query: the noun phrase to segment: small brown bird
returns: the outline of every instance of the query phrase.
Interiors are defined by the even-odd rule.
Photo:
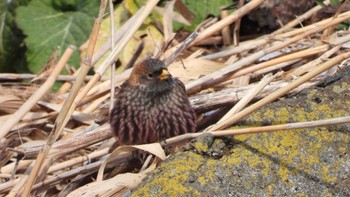
[[[184,85],[180,80],[173,78],[162,61],[155,59],[149,58],[135,66],[128,80],[123,83],[116,97],[115,105],[111,112],[110,117],[111,130],[118,139],[119,145],[123,145],[140,144],[156,142],[161,140],[188,132],[195,132],[196,123],[195,122],[195,113],[189,102]]]

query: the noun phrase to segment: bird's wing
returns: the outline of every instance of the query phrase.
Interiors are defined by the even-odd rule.
[[[176,86],[177,88],[178,86],[181,90],[182,91],[186,94],[186,89],[184,83],[180,80],[176,78],[175,77],[175,82],[180,85]]]

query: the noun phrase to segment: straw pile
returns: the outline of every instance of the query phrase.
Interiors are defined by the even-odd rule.
[[[24,195],[93,196],[97,195],[106,196],[120,195],[137,186],[148,173],[170,154],[175,146],[200,135],[200,133],[188,134],[168,139],[165,143],[120,147],[110,153],[110,148],[115,140],[111,135],[107,121],[110,104],[110,95],[114,95],[114,91],[130,74],[129,68],[107,80],[102,74],[114,63],[125,46],[159,1],[150,0],[116,32],[116,37],[107,49],[95,51],[95,46],[100,26],[107,4],[106,0],[101,2],[101,7],[88,43],[86,54],[79,69],[74,76],[61,76],[60,73],[76,47],[69,47],[58,61],[55,52],[43,71],[32,80],[31,85],[15,84],[2,84],[0,91],[0,110],[1,114],[0,147],[2,153],[0,157],[0,195]],[[232,46],[231,31],[227,26],[232,24],[261,4],[264,0],[253,0],[238,10],[214,23],[203,23],[198,33],[191,34],[186,40],[184,36],[174,39],[161,57],[169,66],[170,72],[185,83],[191,102],[197,113],[199,130],[213,133],[217,136],[231,136],[239,134],[336,124],[349,122],[349,117],[311,122],[297,125],[292,124],[241,130],[224,130],[246,116],[263,106],[291,92],[297,92],[312,85],[325,78],[330,76],[347,63],[350,56],[349,47],[350,36],[349,31],[336,31],[335,26],[350,19],[350,12],[336,12],[334,16],[306,26],[294,28],[320,10],[322,6],[316,6],[271,34],[242,42],[237,46]],[[172,17],[164,17],[164,41],[170,41],[173,34],[171,25]],[[105,60],[95,67],[95,75],[87,76],[89,69],[97,62],[94,58],[99,54],[105,54],[110,48],[111,52]],[[57,93],[47,93],[56,80],[67,81]],[[14,79],[32,79],[33,75],[9,74],[1,78]],[[219,49],[207,48],[210,44],[214,45],[223,40],[230,46]],[[175,4],[169,4],[163,9],[172,11]]]

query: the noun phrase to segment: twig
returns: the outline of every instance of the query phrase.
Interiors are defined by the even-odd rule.
[[[238,46],[239,44],[240,34],[239,36],[241,22],[241,18],[237,19],[234,25],[233,36],[233,42],[235,46]],[[244,4],[244,0],[239,0],[238,4],[238,8],[241,8]]]
[[[78,133],[74,136],[63,140],[60,140],[54,143],[49,153],[48,157],[53,158],[57,158],[61,156],[66,155],[72,152],[91,145],[103,141],[113,136],[110,131],[110,126],[107,124],[94,128],[95,127],[91,126],[92,128],[88,128],[88,130],[83,130]],[[16,150],[19,152],[23,152],[26,159],[31,159],[36,157],[43,146],[36,146],[34,147],[18,147]]]
[[[298,25],[302,22],[313,16],[316,13],[323,8],[321,5],[316,5],[316,6],[303,14],[299,16],[297,16],[297,18],[291,21],[287,24],[282,27],[274,32],[273,34],[276,34],[281,33],[293,27]],[[330,1],[328,0],[322,3],[326,4],[324,5],[329,5],[330,3]]]
[[[110,98],[110,95],[108,94],[101,96],[98,98],[94,100],[93,100],[91,104],[85,108],[84,108],[82,112],[85,113],[91,113],[99,107],[104,101],[108,99],[109,96]]]
[[[165,41],[170,41],[171,38],[173,34],[173,15],[168,13],[172,13],[174,9],[174,7],[176,0],[174,0],[166,3],[164,10],[163,18],[162,20],[163,24],[164,38]]]
[[[267,75],[242,99],[223,117],[215,124],[211,127],[210,126],[209,131],[213,131],[226,128],[232,124],[230,120],[232,116],[238,112],[242,109],[258,94],[262,91],[262,89],[266,87],[269,83],[282,74],[282,72],[279,72],[272,76]]]
[[[213,110],[223,106],[227,106],[227,105],[236,103],[244,97],[250,89],[254,87],[255,84],[251,84],[243,87],[237,88],[227,88],[223,90],[204,94],[199,94],[191,96],[190,99],[191,104],[198,113],[201,113]],[[277,81],[275,82],[271,82],[270,85],[263,89],[261,93],[254,98],[254,100],[262,99],[266,97],[276,90],[286,86],[291,82],[287,81]],[[304,83],[291,91],[290,93],[296,93],[315,84],[329,76],[329,74],[323,74],[314,78],[310,81]]]
[[[9,191],[14,185],[18,183],[20,179],[14,179],[16,180],[11,180],[4,183],[1,183],[0,186],[0,193],[4,193]]]
[[[57,158],[68,154],[72,152],[97,143],[103,140],[107,139],[111,137],[111,132],[109,132],[109,125],[106,124],[95,129],[91,131],[86,131],[81,134],[75,136],[67,139],[58,141],[54,143],[49,153],[48,158]],[[30,148],[25,148],[19,147],[18,150],[20,152],[24,152],[25,158],[30,159],[36,156],[40,150],[44,146],[40,146],[36,147]],[[14,187],[11,191],[11,195],[14,196],[22,189],[23,189],[23,185],[27,179],[29,175],[25,175],[20,178],[21,179],[16,181],[16,185]],[[28,173],[32,167],[28,167],[27,169]],[[90,153],[93,155],[98,153]],[[57,165],[55,168],[58,169]]]
[[[263,0],[252,0],[250,2],[234,12],[230,15],[225,18],[224,18],[218,22],[206,29],[202,32],[200,34],[197,38],[192,44],[193,45],[202,40],[210,36],[219,31],[225,27],[231,24],[248,13],[252,10],[257,7],[262,3],[265,1]]]
[[[23,196],[29,196],[32,186],[38,177],[39,171],[41,176],[38,178],[42,178],[46,173],[44,168],[48,169],[48,166],[43,165],[45,159],[45,164],[49,164],[51,162],[46,158],[52,146],[59,136],[68,121],[70,117],[69,111],[74,111],[75,108],[72,109],[71,106],[82,85],[87,74],[91,67],[91,63],[94,50],[100,27],[105,10],[107,2],[105,0],[101,2],[98,18],[97,16],[94,26],[91,34],[89,40],[89,44],[87,50],[86,56],[82,62],[82,66],[77,79],[74,84],[69,94],[67,99],[64,104],[61,111],[58,115],[55,124],[54,128],[52,130],[48,140],[46,144],[42,150],[39,154],[37,158],[34,166],[31,172],[28,180],[25,185],[23,192]]]
[[[344,9],[348,4],[350,2],[347,0],[345,1],[343,1],[340,5],[333,17],[335,18],[339,16],[339,15]],[[334,26],[332,26],[324,30],[321,37],[321,39],[328,37],[331,33],[335,32],[334,31]]]
[[[3,80],[29,80],[34,78],[38,76],[36,74],[24,73],[19,74],[15,73],[0,73],[0,79]],[[57,75],[56,81],[75,81],[76,79],[76,77],[75,76],[67,75],[59,75],[58,77]],[[85,81],[91,80],[92,76],[86,76]],[[103,81],[107,79],[105,78],[104,78]]]
[[[348,12],[345,12],[336,17],[333,17],[333,16],[316,23],[311,24],[307,26],[293,30],[290,31],[282,34],[276,35],[276,38],[279,39],[288,38],[296,35],[301,34],[306,31],[310,31],[316,27],[323,26],[324,26],[332,22],[334,19],[339,18],[347,18],[350,13],[350,11],[346,11]],[[325,29],[331,26],[333,25],[330,25],[325,28]],[[340,21],[339,23],[343,22],[344,21]]]
[[[126,33],[127,34],[131,26],[137,21],[141,14],[141,9],[137,12],[123,24],[123,26],[118,29],[113,35],[114,39],[114,43],[116,43],[120,41],[123,37]],[[95,53],[93,57],[92,64],[95,65],[111,48],[111,37],[110,40],[109,40],[98,49]]]
[[[100,166],[103,162],[105,160],[101,160],[93,163],[82,166],[65,172],[61,173],[60,174],[47,179],[33,186],[33,189],[39,189],[37,188],[47,187],[47,186],[59,181],[73,177],[79,174],[87,173],[93,171],[97,171]],[[130,152],[120,155],[119,155],[111,159],[113,166],[117,166],[122,164],[126,162],[127,160],[132,158],[132,153]]]
[[[233,74],[230,78],[231,79],[243,76],[249,73],[258,72],[258,71],[284,62],[298,59],[303,58],[321,53],[326,51],[330,47],[326,44],[318,46],[311,48],[310,48],[296,52],[279,57],[270,60],[239,70]]]
[[[23,188],[23,185],[25,185],[27,180],[28,180],[30,175],[31,169],[32,169],[34,165],[34,161],[33,161],[30,166],[26,169],[25,173],[20,177],[22,178],[20,178],[15,181],[16,183],[11,190],[8,195],[9,196],[14,197],[18,195]],[[27,196],[29,196],[28,194]]]
[[[153,8],[160,1],[158,0],[149,0],[145,6],[138,11],[141,12],[141,13],[138,19],[129,30],[126,34],[124,34],[122,38],[118,44],[116,45],[114,49],[101,65],[96,71],[96,73],[92,79],[86,85],[77,96],[75,99],[74,104],[73,104],[70,112],[76,107],[87,94],[95,84],[99,81],[103,74],[108,68],[111,65],[115,62],[119,55],[122,51],[124,47],[132,37],[137,30],[142,24],[145,19],[149,15]]]
[[[110,29],[111,45],[111,50],[113,51],[115,47],[114,34],[114,12],[113,1],[111,0],[109,0],[109,4],[110,20],[110,25],[111,31]],[[113,109],[114,105],[115,87],[115,63],[111,65],[111,85],[110,102],[110,111]]]
[[[280,70],[286,67],[294,64],[303,60],[300,58],[297,59],[291,60],[276,64],[277,65],[270,66],[266,68],[261,69],[253,72],[250,76],[253,78],[263,75],[267,73],[272,72],[278,70]]]
[[[230,65],[219,70],[209,74],[197,80],[191,82],[186,85],[187,90],[189,94],[193,94],[201,90],[220,83],[230,78],[233,73],[239,69],[245,66],[250,64],[267,54],[287,46],[290,44],[302,39],[310,35],[325,29],[329,27],[349,19],[350,17],[350,10],[347,14],[342,16],[344,17],[339,16],[339,17],[332,20],[328,23],[321,26],[316,26],[312,29],[299,35],[297,35],[279,44],[257,52],[253,54],[246,58],[240,60]]]
[[[11,173],[15,167],[15,162],[14,162],[12,163],[11,163],[2,167],[0,173],[1,171],[1,174]],[[25,169],[29,167],[28,166],[33,162],[30,160],[20,160],[18,165],[18,169],[17,170]]]
[[[173,62],[180,54],[183,50],[184,50],[197,38],[198,34],[197,32],[193,32],[190,36],[188,36],[174,52],[168,57],[164,60],[164,64],[167,66]]]
[[[264,132],[270,132],[280,130],[284,130],[299,129],[317,127],[348,123],[350,122],[350,118],[349,116],[343,117],[323,120],[294,123],[261,127],[240,129],[228,130],[224,130],[213,132],[208,132],[215,136],[233,136],[243,134],[248,134]],[[63,173],[59,176],[55,176],[35,185],[33,188],[34,189],[47,186],[59,181],[66,179],[85,172],[96,171],[99,167],[103,161],[99,161],[94,163],[71,170]],[[167,144],[164,146],[170,146],[178,142],[190,139],[197,137],[203,133],[190,133],[179,136],[175,137],[166,140]],[[128,152],[128,154],[118,156],[112,160],[119,162],[118,164],[124,160],[130,158],[132,154]]]
[[[288,75],[293,76],[300,76],[307,72],[316,66],[320,64],[326,60],[332,55],[338,51],[341,47],[341,45],[338,45],[327,51],[319,57],[316,59],[307,63],[295,70]]]
[[[252,128],[236,129],[224,130],[220,130],[212,132],[205,132],[216,136],[232,136],[248,134],[256,133],[269,132],[277,131],[282,130],[303,129],[308,128],[321,127],[334,125],[350,123],[350,116],[345,116],[347,117],[342,117],[329,119],[312,121],[293,123],[284,124],[268,126],[258,127]],[[161,144],[166,147],[183,141],[192,139],[197,137],[203,134],[202,132],[200,133],[189,133],[174,137],[166,140],[166,144]]]
[[[72,83],[70,82],[66,82],[63,84],[62,85],[57,92],[57,94],[62,95],[66,94],[71,88],[72,87]],[[72,77],[74,77],[76,81],[78,75],[80,72],[81,67],[78,68],[78,69],[73,72],[75,73],[72,73]]]
[[[24,117],[26,113],[30,111],[31,109],[53,85],[54,84],[57,77],[71,56],[75,48],[76,47],[70,46],[69,46],[63,55],[50,75],[43,85],[20,107],[15,113],[8,118],[2,126],[0,133],[0,140],[5,137],[10,130]]]
[[[232,43],[231,37],[232,39],[231,33],[230,26],[225,26],[227,27],[224,27],[221,31],[224,46],[230,46]],[[222,19],[228,17],[229,14],[227,10],[223,9],[222,10],[221,8],[220,13]],[[233,34],[234,38],[237,38],[236,36],[238,32],[234,32]],[[235,24],[237,24],[236,22]],[[237,39],[233,39],[235,40]]]
[[[109,147],[104,149],[95,151],[85,156],[80,156],[63,162],[52,166],[49,168],[48,173],[52,173],[65,168],[71,167],[74,165],[85,162],[85,161],[95,159],[108,154]]]
[[[333,66],[339,63],[348,58],[350,58],[350,52],[348,52],[339,55],[320,65],[313,70],[292,82],[288,85],[285,87],[278,90],[267,97],[262,99],[259,101],[241,111],[236,114],[231,118],[230,123],[233,124],[243,118],[255,111],[261,107],[279,98],[298,86],[309,80],[314,77],[327,70]]]
[[[217,59],[220,58],[240,53],[254,49],[259,48],[267,44],[271,44],[271,41],[275,40],[290,39],[290,37],[309,31],[318,27],[323,26],[331,22],[334,18],[332,16],[331,18],[325,19],[321,21],[301,28],[295,29],[285,33],[281,34],[272,34],[267,36],[263,36],[259,39],[251,40],[243,42],[238,46],[230,47],[222,51],[207,55],[202,57],[203,58],[209,60]],[[348,12],[339,15],[339,17],[345,17],[350,14]],[[271,45],[275,44],[273,41]]]
[[[97,158],[108,154],[108,149],[110,148],[106,148],[101,150],[95,151],[85,156],[82,156],[74,158],[52,166],[49,168],[48,173],[52,173],[62,169],[72,167],[72,166],[77,164],[82,163],[85,161]],[[0,191],[5,189],[8,190],[13,187],[13,185],[17,183],[19,180],[20,179],[16,179],[16,180],[7,182],[2,184],[0,184]],[[33,162],[29,160],[24,160],[20,162],[21,168],[28,168],[28,166]],[[5,172],[10,171],[13,169],[13,165],[8,165],[4,171],[3,169],[1,173]]]

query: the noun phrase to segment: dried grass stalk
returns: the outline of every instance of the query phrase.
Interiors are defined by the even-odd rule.
[[[347,117],[343,117],[328,119],[312,121],[285,124],[268,126],[250,128],[236,129],[225,130],[221,130],[210,132],[205,132],[205,134],[210,134],[214,136],[232,136],[250,134],[256,133],[269,132],[285,130],[292,130],[310,128],[328,126],[333,125],[346,124],[350,123],[350,116],[345,116]],[[171,145],[198,137],[204,133],[201,132],[199,133],[189,133],[174,137],[166,140],[167,143],[162,145],[165,146],[171,146]]]
[[[182,55],[184,66],[179,62],[169,65],[169,71],[175,76],[186,82],[195,80],[186,86],[194,93],[210,86],[214,87],[189,98],[197,113],[203,113],[206,124],[201,124],[202,128],[212,123],[216,132],[207,132],[215,136],[228,136],[288,129],[305,128],[350,122],[349,117],[283,125],[232,130],[219,130],[229,126],[261,107],[287,93],[299,91],[334,73],[324,71],[350,56],[349,51],[330,60],[326,59],[333,55],[348,50],[341,43],[347,42],[350,37],[339,31],[319,42],[317,33],[350,17],[349,12],[292,31],[288,28],[300,22],[300,18],[273,33],[263,37],[245,42],[234,48],[228,48],[215,54],[216,47],[199,48],[199,44],[221,42],[222,37],[215,34],[245,14],[241,11],[249,8],[245,7],[218,22],[216,17],[204,25],[210,26],[201,33],[195,47],[190,45],[196,36],[195,33],[182,43],[172,40],[177,46],[170,49],[165,62],[169,64],[184,51]],[[128,147],[120,148],[118,153],[109,154],[108,150],[113,140],[107,120],[109,91],[111,84],[110,80],[99,83],[105,70],[117,59],[120,52],[138,27],[148,15],[158,1],[151,0],[120,29],[114,41],[109,41],[102,50],[104,55],[111,45],[116,44],[112,52],[102,64],[86,86],[77,94],[77,90],[83,86],[74,84],[69,97],[63,105],[63,99],[41,101],[36,108],[26,115],[17,128],[22,128],[18,133],[25,141],[38,140],[33,143],[26,143],[22,146],[8,148],[5,155],[0,162],[8,164],[1,169],[0,179],[8,181],[0,184],[0,194],[17,195],[22,192],[23,186],[27,182],[26,189],[23,195],[27,195],[31,192],[40,195],[43,188],[62,186],[63,181],[69,183],[57,196],[73,195],[82,192],[95,192],[102,196],[120,194],[135,186],[127,183],[131,180],[139,183],[145,175],[143,170],[159,162],[154,156],[149,156],[146,161],[140,164],[140,174],[120,174],[120,170],[128,166],[136,149]],[[250,81],[259,81],[261,75],[279,69],[286,71],[284,75],[262,89],[254,90],[255,84],[249,84]],[[94,41],[99,24],[95,24],[84,64],[77,73],[78,81],[85,77],[86,70],[91,67],[96,56],[92,57]],[[101,172],[105,166],[113,171],[100,173],[97,181],[71,192],[79,186],[78,180],[92,177],[94,173]],[[166,140],[165,148],[198,136],[203,133],[191,133]],[[116,76],[114,85],[118,85],[129,77],[131,68]],[[10,136],[0,143],[0,149],[5,147],[18,136],[12,131]],[[167,37],[171,37],[170,21],[179,17],[171,15],[166,19]],[[38,141],[46,138],[45,133],[51,128],[55,131],[50,137],[46,146]],[[2,97],[3,107],[8,102],[18,102],[15,98]],[[9,159],[14,157],[14,153],[20,156],[24,155],[24,160],[13,162]],[[298,49],[287,54],[283,52],[287,45]],[[66,92],[70,89],[66,87],[57,97],[66,97]],[[245,82],[237,84],[234,79],[238,77],[245,78]],[[61,108],[62,110],[54,126],[49,122],[54,120]],[[320,6],[300,17],[305,19]],[[157,151],[164,151],[161,147],[149,144]],[[231,111],[224,115],[228,108],[235,103],[237,103]],[[102,177],[111,177],[119,174],[112,179],[102,181]],[[250,7],[263,1],[251,1]],[[206,116],[210,110],[215,110],[214,115]],[[37,182],[32,186],[35,178],[33,174],[38,174]],[[247,103],[262,99],[248,107]],[[10,115],[4,114],[0,119],[7,119]],[[22,96],[18,96],[19,102],[23,102]],[[172,10],[173,5],[169,4],[168,10]],[[58,136],[63,136],[59,141],[55,141]],[[40,133],[40,138],[32,137]],[[161,159],[167,157],[162,152]],[[182,45],[174,54],[175,48]],[[142,177],[136,180],[131,177]],[[228,41],[228,33],[224,37]],[[337,46],[330,50],[329,46]],[[41,124],[39,129],[36,123]],[[112,182],[121,184],[112,185]],[[219,122],[219,116],[223,116]],[[91,122],[96,121],[99,125]]]
[[[230,123],[232,124],[247,116],[261,107],[281,97],[293,89],[325,71],[337,64],[345,60],[346,59],[350,58],[350,52],[348,52],[339,55],[320,65],[313,70],[301,77],[292,82],[288,85],[285,87],[278,90],[267,97],[257,102],[234,115],[235,116],[231,118]]]
[[[306,37],[330,27],[346,20],[350,19],[350,11],[345,13],[337,18],[331,18],[329,22],[321,26],[318,25],[314,26],[314,28],[295,36],[276,45],[263,50],[261,50],[253,54],[234,63],[226,67],[215,72],[209,74],[205,76],[186,85],[189,94],[193,94],[207,88],[220,83],[229,79],[232,74],[239,69],[252,63],[265,55],[285,47]]]
[[[74,46],[69,46],[66,50],[54,69],[43,85],[20,107],[15,113],[8,118],[2,126],[2,128],[0,132],[0,141],[4,138],[7,133],[24,117],[26,113],[28,113],[31,109],[46,93],[53,85],[55,83],[56,79],[67,62],[70,58],[75,48]]]
[[[29,195],[33,185],[36,180],[41,180],[45,175],[49,167],[51,160],[46,158],[52,146],[59,136],[69,119],[72,113],[68,113],[74,111],[71,106],[82,85],[87,74],[91,67],[92,58],[98,34],[102,20],[106,7],[107,1],[105,0],[101,2],[98,18],[95,21],[92,32],[89,39],[89,44],[87,50],[86,56],[82,62],[82,66],[80,71],[77,77],[77,79],[73,85],[71,90],[56,120],[55,125],[52,131],[46,144],[42,150],[39,154],[36,160],[35,164],[25,185],[23,191],[24,197]]]
[[[262,3],[265,1],[263,0],[252,0],[247,4],[242,7],[223,19],[206,29],[202,32],[200,34],[194,42],[193,45],[194,45],[200,41],[201,41],[207,38],[217,32],[218,32],[225,27],[233,23],[238,19],[242,17],[248,13],[252,10],[257,7]]]
[[[276,78],[280,76],[281,76],[282,72],[280,72],[276,74],[272,76],[273,75],[266,75],[254,88],[233,107],[230,111],[226,113],[224,117],[223,117],[214,125],[210,128],[209,127],[209,131],[213,131],[221,129],[224,129],[232,125],[231,118],[235,114],[237,113],[247,105],[255,96],[261,92],[263,88],[264,88],[272,81]]]

